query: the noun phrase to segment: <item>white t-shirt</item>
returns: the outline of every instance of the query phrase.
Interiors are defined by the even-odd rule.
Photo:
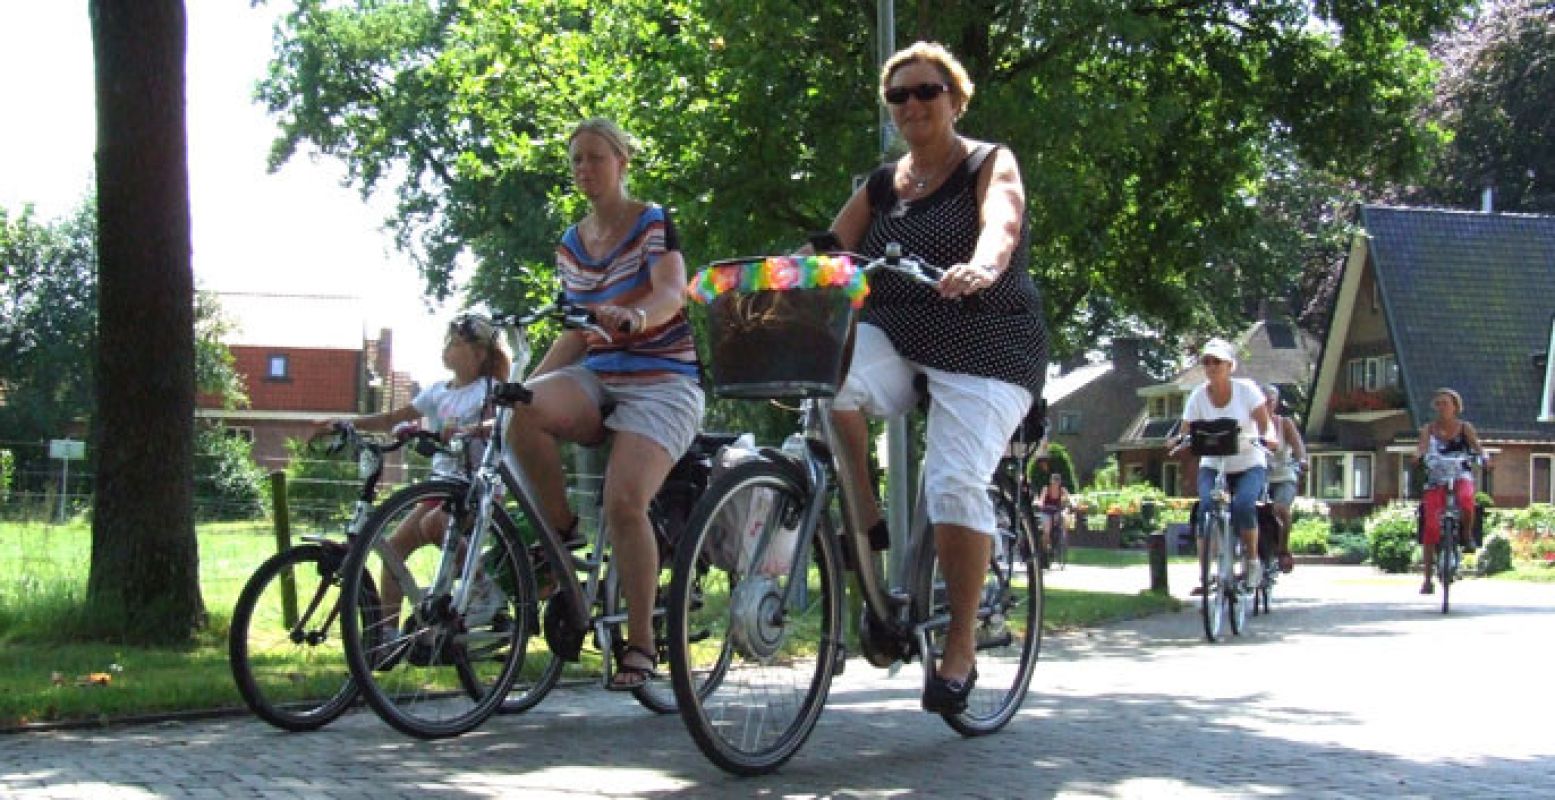
[[[475,426],[481,422],[481,414],[487,392],[487,379],[481,378],[456,388],[450,387],[448,381],[441,381],[433,384],[418,394],[411,404],[424,416],[426,429],[435,433],[440,433],[451,428]],[[462,468],[457,459],[447,454],[440,453],[433,458],[434,472],[445,473],[459,472]],[[467,462],[473,464],[479,460],[481,453],[477,450],[466,454]]]
[[[1265,397],[1261,388],[1252,380],[1233,378],[1231,398],[1226,406],[1215,406],[1208,395],[1208,383],[1199,385],[1189,396],[1184,407],[1183,418],[1185,422],[1207,421],[1226,418],[1234,419],[1240,427],[1238,454],[1225,457],[1222,468],[1229,474],[1239,473],[1254,467],[1266,466],[1263,450],[1252,444],[1247,438],[1256,432],[1253,414],[1265,404]],[[1200,468],[1221,468],[1217,457],[1201,457]]]

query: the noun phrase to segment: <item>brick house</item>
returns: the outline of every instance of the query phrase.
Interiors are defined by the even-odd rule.
[[[1069,451],[1080,485],[1088,485],[1107,457],[1107,446],[1116,441],[1140,410],[1143,403],[1136,391],[1156,381],[1141,370],[1139,353],[1140,339],[1118,338],[1113,341],[1110,361],[1080,365],[1062,372],[1046,382],[1042,395],[1048,402],[1049,440],[1062,444]]]
[[[254,460],[266,471],[284,468],[289,458],[286,443],[289,438],[307,438],[315,420],[382,411],[409,403],[417,388],[406,373],[393,371],[392,330],[382,328],[375,339],[367,337],[354,298],[224,294],[219,297],[225,314],[238,325],[227,341],[250,399],[247,407],[224,410],[220,397],[205,395],[197,397],[196,419],[220,420],[231,431],[252,441]],[[303,318],[309,321],[304,327],[296,323]]]
[[[1492,472],[1477,476],[1478,489],[1489,492],[1498,506],[1519,507],[1555,499],[1555,324],[1555,217],[1363,205],[1358,220],[1364,232],[1356,237],[1346,264],[1313,386],[1311,409],[1304,431],[1313,458],[1308,491],[1329,503],[1336,515],[1356,518],[1389,501],[1408,496],[1418,432],[1434,415],[1430,402],[1436,387],[1454,387],[1465,398],[1464,418],[1474,423],[1493,460]]]
[[[1203,367],[1194,364],[1178,373],[1172,380],[1143,387],[1136,392],[1143,401],[1143,407],[1124,429],[1124,434],[1108,447],[1118,458],[1120,481],[1125,484],[1149,483],[1161,489],[1169,496],[1196,496],[1197,476],[1197,459],[1186,451],[1169,457],[1166,439],[1178,426],[1188,394],[1205,381]],[[1238,354],[1238,365],[1233,377],[1252,379],[1261,384],[1274,383],[1289,406],[1310,380],[1318,352],[1317,339],[1284,320],[1261,319],[1248,328],[1234,341]]]

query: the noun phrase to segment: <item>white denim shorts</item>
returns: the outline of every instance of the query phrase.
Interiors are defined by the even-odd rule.
[[[608,402],[615,402],[615,409],[602,423],[609,430],[630,432],[647,438],[665,449],[672,460],[680,458],[689,448],[699,430],[705,410],[705,395],[697,382],[687,377],[675,376],[649,383],[606,384],[594,372],[581,364],[573,364],[555,371],[573,379],[598,407]]]
[[[1033,397],[1028,389],[996,379],[943,371],[912,362],[899,355],[883,331],[873,325],[859,324],[850,371],[833,404],[838,410],[858,410],[875,417],[895,416],[912,410],[919,399],[913,385],[915,374],[926,375],[931,401],[928,415],[924,475],[930,520],[935,523],[958,525],[991,535],[996,527],[993,504],[987,489],[1008,441],[1029,408]]]

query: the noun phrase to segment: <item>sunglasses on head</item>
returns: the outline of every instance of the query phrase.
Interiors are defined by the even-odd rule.
[[[479,315],[469,314],[461,314],[451,321],[449,330],[446,338],[451,339],[456,336],[464,341],[477,342],[490,339],[494,331],[489,320]]]
[[[909,97],[915,97],[921,102],[929,102],[948,91],[949,87],[943,83],[921,83],[914,86],[898,86],[887,89],[884,93],[884,97],[887,103],[894,105],[900,105],[905,103]]]

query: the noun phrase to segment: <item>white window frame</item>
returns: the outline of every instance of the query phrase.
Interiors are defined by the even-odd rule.
[[[1377,391],[1399,385],[1400,379],[1396,356],[1392,354],[1376,356],[1352,358],[1347,361],[1347,389],[1351,391]]]
[[[1325,502],[1368,502],[1373,499],[1375,487],[1376,454],[1368,451],[1309,453],[1310,470],[1307,482],[1306,495]],[[1317,479],[1325,474],[1322,463],[1336,460],[1335,468],[1340,469],[1341,483],[1341,496],[1331,496],[1324,493]],[[1363,494],[1357,489],[1365,489]],[[1364,473],[1357,471],[1364,468]],[[1363,461],[1365,466],[1360,466]]]

